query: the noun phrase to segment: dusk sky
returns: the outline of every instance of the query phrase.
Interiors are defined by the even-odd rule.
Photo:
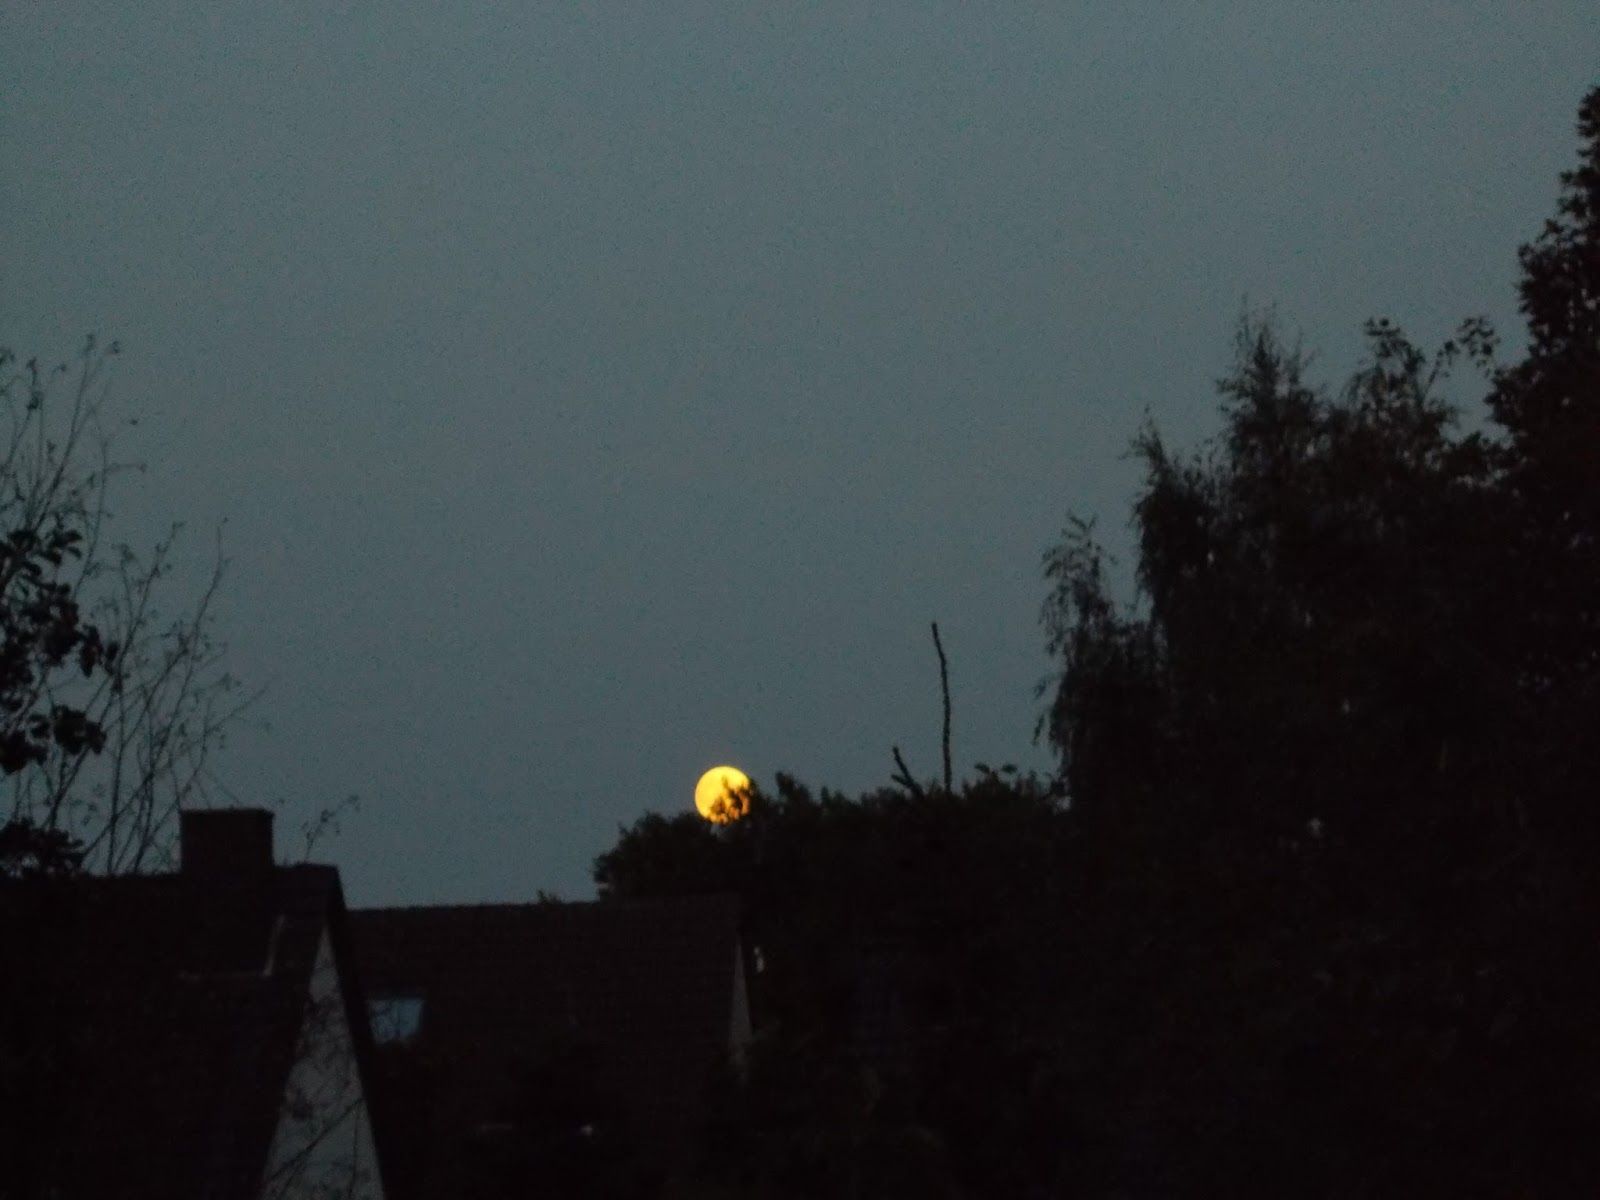
[[[590,862],[645,810],[686,811],[703,768],[732,761],[768,787],[776,771],[852,793],[887,783],[896,742],[921,775],[938,771],[940,692],[928,621],[938,619],[951,660],[955,762],[1051,766],[1032,738],[1044,675],[1040,559],[1072,511],[1092,516],[1125,565],[1135,468],[1125,449],[1147,413],[1180,446],[1209,434],[1240,309],[1272,307],[1334,385],[1354,366],[1362,320],[1384,314],[1431,345],[1468,315],[1488,314],[1516,348],[1516,251],[1554,211],[1559,172],[1575,161],[1577,102],[1600,74],[1600,22],[1593,5],[993,5],[83,4],[12,3],[0,24],[0,227],[6,231],[0,345],[65,359],[90,329],[122,341],[113,394],[131,416],[118,448],[150,468],[119,491],[117,534],[148,544],[171,518],[187,522],[190,574],[201,573],[218,524],[231,562],[219,622],[235,672],[267,692],[216,763],[219,782],[242,803],[280,805],[280,848],[315,810],[355,793],[361,807],[317,856],[338,861],[353,905],[590,896]],[[1470,410],[1481,389],[1463,372],[1454,393]]]

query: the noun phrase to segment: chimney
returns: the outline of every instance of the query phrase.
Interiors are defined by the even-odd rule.
[[[183,876],[221,882],[258,878],[271,871],[273,864],[273,815],[269,810],[246,808],[188,810],[180,812],[180,869]]]

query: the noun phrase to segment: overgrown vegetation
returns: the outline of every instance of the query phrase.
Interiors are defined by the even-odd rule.
[[[1555,217],[1520,256],[1529,347],[1520,362],[1498,364],[1493,331],[1476,319],[1431,354],[1386,320],[1369,324],[1367,357],[1341,390],[1321,389],[1269,322],[1245,321],[1222,393],[1221,434],[1194,453],[1176,453],[1153,428],[1136,437],[1146,479],[1133,507],[1139,595],[1128,604],[1113,596],[1091,522],[1075,521],[1047,558],[1046,636],[1061,668],[1042,727],[1060,756],[1057,781],[984,774],[972,784],[900,787],[852,800],[784,780],[739,823],[713,830],[692,817],[642,819],[595,866],[606,896],[732,889],[745,899],[759,1040],[744,1082],[732,1081],[698,1181],[706,1195],[1212,1196],[1571,1195],[1592,1190],[1600,1171],[1592,1130],[1600,1116],[1596,759],[1600,751],[1600,88],[1580,108],[1581,155]],[[1463,433],[1445,389],[1464,364],[1486,381],[1487,431]]]

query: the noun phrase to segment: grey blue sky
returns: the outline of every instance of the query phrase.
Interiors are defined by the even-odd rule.
[[[219,521],[232,562],[221,619],[236,672],[269,691],[217,765],[240,800],[283,804],[282,839],[319,806],[356,792],[363,807],[326,846],[357,904],[588,895],[588,864],[641,812],[687,807],[698,771],[719,760],[854,791],[886,782],[896,741],[922,773],[937,768],[939,701],[928,620],[938,618],[951,656],[956,760],[1049,764],[1031,741],[1042,655],[1039,558],[1071,510],[1097,514],[1112,546],[1123,546],[1135,470],[1123,451],[1146,411],[1180,444],[1214,428],[1214,392],[1241,302],[1274,306],[1335,380],[1352,365],[1362,319],[1387,314],[1431,342],[1468,314],[1486,313],[1515,335],[1515,251],[1552,211],[1580,97],[1600,76],[1600,20],[1591,4],[805,4],[73,3],[8,4],[0,37],[0,343],[64,358],[88,329],[122,339],[115,393],[141,420],[122,445],[151,468],[122,492],[119,533],[148,541],[169,516],[188,521],[198,564]]]

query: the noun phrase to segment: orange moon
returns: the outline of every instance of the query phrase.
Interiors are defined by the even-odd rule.
[[[694,797],[696,809],[703,818],[717,824],[729,823],[743,816],[747,803],[744,793],[751,786],[748,776],[738,768],[722,765],[707,770],[700,778],[696,786]]]

